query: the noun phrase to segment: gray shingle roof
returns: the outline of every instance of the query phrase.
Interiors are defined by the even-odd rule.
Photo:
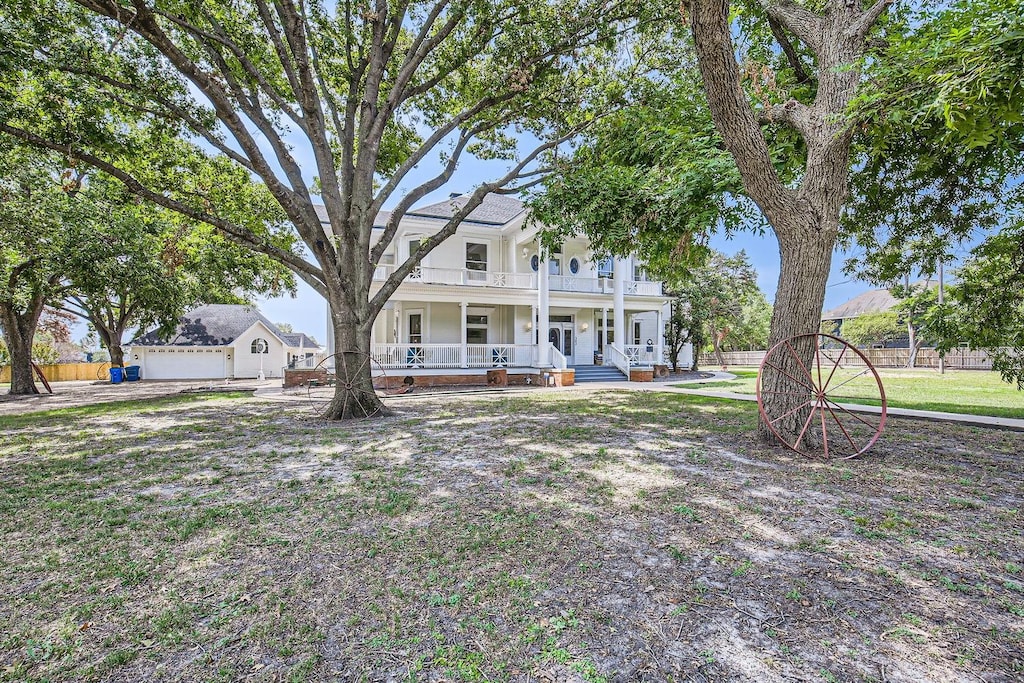
[[[287,346],[294,347],[300,347],[313,350],[311,349],[319,348],[319,345],[312,339],[304,333],[282,333],[281,336],[285,341]]]
[[[484,199],[482,203],[467,216],[465,222],[496,226],[502,226],[512,221],[525,211],[525,206],[521,201],[515,198],[502,195],[489,194]],[[409,211],[407,215],[411,216],[441,219],[445,220],[449,219],[468,202],[469,196],[460,195],[417,209]]]
[[[503,226],[516,218],[526,211],[525,206],[519,199],[502,195],[488,194],[482,203],[468,215],[464,222],[493,226]],[[469,196],[457,195],[446,200],[408,211],[405,215],[413,217],[448,220],[468,202]],[[391,215],[391,211],[380,211],[374,223],[374,229],[383,229]],[[324,205],[313,205],[322,224],[327,224],[329,219]]]
[[[876,289],[861,294],[822,314],[822,320],[836,320],[856,317],[868,313],[884,312],[890,310],[898,302],[887,289]]]
[[[383,229],[391,215],[391,211],[380,211],[377,215],[374,222],[374,228]],[[315,203],[314,208],[321,223],[324,224],[329,224],[329,218],[325,206]]]
[[[258,321],[266,325],[281,341],[285,341],[283,334],[253,306],[228,304],[208,304],[189,311],[182,316],[176,329],[165,339],[161,339],[155,330],[136,337],[128,346],[228,346],[240,335]]]

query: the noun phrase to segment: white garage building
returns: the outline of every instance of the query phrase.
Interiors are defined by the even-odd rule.
[[[128,346],[125,365],[138,365],[143,380],[256,378],[262,371],[265,377],[282,377],[284,367],[312,367],[322,359],[325,351],[304,333],[283,333],[252,305],[209,304],[189,311],[180,319],[176,329],[165,338],[152,331],[137,337]]]

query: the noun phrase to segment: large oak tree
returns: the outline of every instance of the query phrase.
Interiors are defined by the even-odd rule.
[[[515,193],[543,179],[550,154],[590,122],[617,93],[600,76],[618,64],[615,39],[643,4],[627,0],[358,0],[335,3],[253,0],[234,3],[155,0],[53,0],[41,3],[10,3],[0,13],[1,38],[14,55],[4,62],[2,132],[80,159],[120,179],[129,189],[165,207],[213,225],[229,238],[280,260],[329,301],[337,349],[344,354],[369,354],[370,326],[389,297],[424,255],[450,236],[489,193]],[[446,224],[392,271],[371,296],[373,274],[407,209],[448,182],[461,160],[469,156],[507,159],[507,170],[481,182]],[[189,156],[207,154],[259,178],[284,211],[304,245],[302,255],[279,247],[261,234],[224,217],[217,207],[217,191],[189,171]],[[146,122],[148,136],[184,135],[200,144],[172,159],[147,155],[145,135],[122,140],[118,117]],[[331,417],[359,416],[380,409],[366,365],[359,380],[361,400],[352,402],[339,392],[328,412]],[[373,234],[375,218],[386,206],[392,210],[383,232]],[[440,161],[435,173],[417,179],[413,169]],[[327,225],[320,223],[314,204],[326,206]],[[314,174],[319,199],[310,189]],[[304,168],[299,152],[312,161]]]

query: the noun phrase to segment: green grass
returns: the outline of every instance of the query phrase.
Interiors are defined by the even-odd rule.
[[[537,392],[519,395],[431,396],[403,404],[388,418],[332,425],[316,419],[305,405],[194,395],[26,415],[0,441],[0,593],[0,682],[97,683],[109,680],[333,680],[340,671],[365,672],[380,680],[522,681],[525,677],[602,682],[637,666],[636,652],[650,653],[652,678],[681,677],[679,651],[660,634],[687,634],[687,665],[711,681],[736,678],[720,634],[774,661],[752,659],[753,679],[770,679],[780,661],[800,680],[818,680],[824,662],[836,680],[859,680],[868,664],[903,669],[928,665],[937,681],[1019,675],[1024,599],[1019,494],[1024,476],[1022,433],[910,421],[891,431],[866,459],[835,464],[793,457],[763,444],[756,436],[757,408],[751,402],[652,392]],[[903,652],[886,646],[900,627],[928,634],[929,649]],[[769,629],[737,618],[738,610],[764,603],[773,605]],[[872,590],[868,600],[851,599],[834,572]],[[933,606],[913,622],[891,620],[916,604]],[[821,605],[845,610],[842,619],[808,619]],[[786,623],[802,625],[783,638],[774,629]],[[945,653],[973,653],[956,664]]]
[[[948,371],[943,375],[927,370],[879,370],[889,407],[1024,419],[1024,392],[1018,391],[1014,385],[1003,382],[998,373],[979,371]],[[837,398],[842,402],[866,405],[879,405],[873,378],[868,375],[856,377],[860,370],[844,369],[837,372],[829,386],[835,386],[849,379],[839,390]],[[682,388],[726,390],[743,394],[755,394],[756,371],[748,369],[729,370],[737,376],[737,380],[675,385]]]
[[[215,399],[236,399],[250,396],[252,392],[236,391],[225,392],[195,393],[147,399],[129,399],[47,410],[11,416],[0,416],[0,429],[15,429],[35,425],[45,421],[58,420],[66,421],[107,415],[114,416],[137,412],[141,410],[150,410]]]

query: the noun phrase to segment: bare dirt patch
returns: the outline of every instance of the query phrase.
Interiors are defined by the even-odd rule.
[[[512,396],[438,395],[397,404],[392,418],[339,425],[317,422],[305,411],[255,399],[216,399],[144,408],[139,411],[21,419],[0,444],[0,590],[12,599],[0,603],[0,675],[9,680],[251,680],[776,681],[1015,681],[1024,677],[1024,500],[1024,434],[896,419],[870,457],[852,462],[818,463],[764,447],[753,436],[756,406],[690,396],[581,390]]]

